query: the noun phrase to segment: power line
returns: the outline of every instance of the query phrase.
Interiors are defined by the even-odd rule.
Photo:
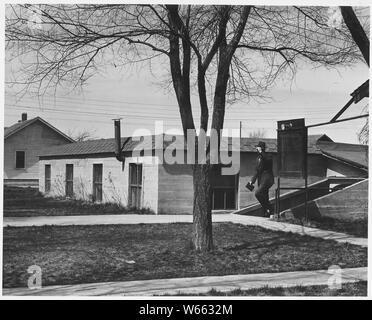
[[[68,113],[72,113],[84,115],[101,116],[116,116],[120,115],[123,116],[127,116],[135,118],[155,118],[159,115],[155,114],[154,114],[150,116],[148,115],[128,114],[120,113],[122,114],[116,113],[112,113],[104,112],[106,113],[89,111],[67,110],[53,109],[47,108],[43,108],[39,110],[42,112],[51,112]],[[33,110],[38,111],[35,108],[27,106],[18,105],[18,106],[7,106],[11,108],[24,109],[24,108]],[[262,118],[258,117],[260,118],[246,118],[244,119],[251,120],[275,120],[278,118]],[[165,116],[161,115],[162,118],[169,119],[179,119],[179,118],[171,116]],[[229,118],[227,113],[226,115],[228,116],[224,119],[227,120],[240,120],[243,118]],[[311,117],[311,119],[324,119],[322,118],[317,118]]]
[[[106,113],[101,112],[85,111],[69,110],[65,110],[46,108],[42,108],[38,111],[45,112],[51,112],[70,113],[86,115],[108,116],[114,117],[120,115],[124,116],[124,114],[122,113],[112,113],[104,112]],[[9,106],[8,104],[8,107],[20,109],[29,109],[37,111],[35,108],[27,106],[20,105],[14,106]],[[150,117],[147,115],[130,115],[133,117],[146,118]],[[168,118],[174,118],[172,117],[165,117]],[[154,116],[149,116],[152,117]]]
[[[226,110],[226,117],[239,115],[240,117],[263,116],[271,115],[275,112],[281,111],[280,112],[281,115],[288,114],[288,116],[292,116],[295,114],[302,117],[303,113],[311,113],[311,115],[315,115],[320,116],[324,115],[329,115],[338,111],[338,108],[336,108],[332,111],[311,110],[301,109],[303,110],[295,109],[289,109],[285,110],[281,109],[267,110],[262,111],[260,110],[246,110],[236,111]],[[73,111],[80,111],[83,113],[93,113],[98,115],[123,114],[128,114],[127,110],[124,109],[118,110],[107,109],[94,109],[95,111],[88,111],[83,108],[73,108],[72,112]],[[69,106],[57,105],[61,108],[58,109],[42,107],[32,106],[28,106],[26,107],[41,111],[49,111],[54,110],[62,112],[63,111],[67,113],[71,112],[71,108]],[[153,116],[163,116],[167,118],[172,114],[169,112],[160,112],[155,110],[151,110]],[[141,113],[133,113],[131,109],[129,114],[140,117],[142,117],[149,111],[144,111]],[[26,106],[18,105],[8,105],[9,108],[21,108]],[[193,115],[196,117],[200,116],[200,111],[193,112]],[[175,117],[179,117],[178,109],[174,114]],[[273,119],[271,118],[263,118],[266,119]],[[96,111],[101,111],[103,112],[94,112]]]
[[[102,103],[98,104],[85,102],[88,99],[83,99],[67,97],[48,97],[40,100],[44,103],[44,100],[52,100],[53,105],[60,106],[72,107],[76,108],[76,105],[66,105],[64,100],[69,101],[67,102],[83,104],[89,106],[96,106],[103,107]],[[152,107],[159,107],[164,109],[168,112],[178,110],[178,105],[176,104],[169,105],[165,104],[160,104],[139,102],[119,101],[115,101],[95,99],[89,99],[89,101],[100,101],[106,104],[115,103],[130,105],[140,105]],[[39,106],[42,107],[38,100],[28,97],[23,98],[18,101],[24,101],[22,100],[30,101],[34,103],[39,103]],[[312,112],[316,109],[320,109],[319,111],[324,108],[329,108],[329,106],[311,106]],[[277,108],[266,105],[258,112],[263,112],[267,111],[270,112],[269,108]],[[225,110],[229,110],[230,112],[238,111],[234,109],[236,105],[231,105]],[[121,110],[124,108],[121,106],[107,106],[113,110],[117,109]],[[109,108],[105,107],[106,108],[94,108],[100,110],[106,110]],[[171,110],[165,107],[172,107],[175,109]],[[293,111],[292,108],[285,108],[291,111]],[[281,107],[281,112],[284,108],[286,107]],[[249,111],[254,111],[256,110],[249,109]],[[253,105],[249,105],[250,109]],[[57,100],[62,100],[62,104],[60,101]],[[240,110],[237,112],[242,112]]]
[[[137,126],[141,123],[152,121],[156,121],[155,120],[149,119],[142,119],[144,120],[138,119],[124,119],[125,123],[126,126],[133,125],[133,126]],[[57,117],[53,115],[51,118],[54,120],[67,121],[73,121],[81,123],[83,122],[82,119],[72,118],[69,117],[65,118]],[[87,121],[90,125],[91,126],[97,123],[108,124],[106,125],[112,124],[112,120],[111,118],[106,120],[101,120]],[[163,123],[168,126],[170,122],[173,126],[181,125],[181,122],[180,122],[176,124],[176,122],[171,120],[167,120]],[[16,116],[19,114],[14,114],[11,116]],[[47,116],[42,116],[45,117],[49,117]]]
[[[102,116],[111,116],[124,115],[124,113],[118,114],[120,113],[112,113],[104,112],[106,113],[89,111],[69,110],[62,110],[46,108],[42,108],[38,110],[32,107],[28,106],[20,106],[22,105],[10,106],[8,104],[9,110],[16,109],[30,109],[36,111],[43,112],[47,112],[74,113],[83,115]],[[246,119],[274,120],[278,118],[257,117],[253,118],[247,117],[246,118],[244,114],[240,113],[242,117],[237,118],[233,118],[229,117],[229,113],[226,113],[226,119],[231,120],[241,120],[243,116]],[[161,116],[166,119],[179,119],[179,116],[167,116],[156,114],[154,114],[149,117],[154,118]],[[141,118],[148,118],[148,115],[138,114],[129,114],[125,113],[125,116],[136,117]],[[320,118],[316,117],[306,117],[312,119],[324,119],[324,117]],[[292,111],[291,116],[296,116],[300,117],[304,115],[300,114],[294,115]],[[326,112],[325,115],[332,115],[332,112]],[[197,118],[200,114],[193,114]],[[282,117],[285,113],[281,112]],[[249,114],[252,116],[252,113]]]
[[[248,131],[246,130],[261,129],[270,129],[275,130],[277,126],[270,126],[264,125],[266,126],[260,125],[262,126],[249,126],[248,128],[243,126],[243,130]],[[343,125],[343,127],[335,128],[336,127],[326,129],[329,130],[350,130],[354,129],[359,130],[359,128],[355,128],[355,125],[348,125],[350,126]],[[58,120],[63,121],[68,121],[66,120],[73,121],[82,122],[81,120],[74,118],[62,118],[54,117],[53,115],[52,121]],[[171,126],[175,128],[180,128],[182,127],[181,123],[175,124],[170,124],[169,121],[165,121],[164,126],[169,128]],[[107,121],[105,121],[95,120],[94,123],[100,123],[104,124],[108,126],[111,126],[112,124],[111,120]],[[135,126],[139,126],[130,122],[126,122],[124,127],[131,127]],[[230,125],[225,128],[231,128],[231,123]],[[236,128],[238,128],[238,124],[237,123]],[[150,125],[147,125],[148,129]],[[148,119],[146,120],[150,120],[152,119]]]
[[[110,118],[114,116],[120,115],[128,119],[137,119],[143,121],[154,121],[159,120],[155,115],[149,116],[145,115],[139,116],[140,115],[122,114],[99,113],[93,112],[88,112],[72,111],[74,110],[69,111],[43,108],[45,109],[39,111],[51,113],[57,112],[58,113],[70,114],[73,113],[82,116],[106,116]],[[240,120],[247,121],[278,121],[284,117],[270,118],[230,118],[227,116],[224,121],[242,121]],[[181,122],[180,118],[176,117],[161,117],[160,121],[161,120],[166,120],[170,122],[172,121]],[[21,110],[26,109],[30,109],[36,111],[34,108],[25,106],[13,106],[12,109],[17,109]],[[312,117],[305,117],[306,119],[313,120],[324,120],[325,117],[320,118]]]
[[[170,112],[170,109],[165,107],[173,107],[175,111],[179,109],[177,104],[167,105],[169,104],[162,104],[148,103],[140,102],[118,101],[94,99],[89,99],[89,101],[100,101],[106,104],[115,103],[130,105],[130,106],[135,105],[140,105],[152,107],[160,107],[160,109],[164,109]],[[83,98],[83,99],[67,97],[46,97],[48,98],[42,97],[41,102],[44,103],[44,100],[52,100],[53,105],[61,105],[61,103],[57,101],[61,99],[64,104],[66,102],[62,100],[66,100],[72,103],[76,102],[77,103],[86,105],[91,106],[97,106],[102,107],[102,103],[97,104],[89,102],[89,103],[85,101],[88,99]],[[31,101],[34,103],[39,103],[40,106],[40,101],[29,97],[24,97],[18,101],[24,101],[22,100]],[[122,106],[108,106],[113,109],[122,109]],[[321,106],[312,106],[311,109],[317,108],[321,109],[325,107]],[[230,105],[228,109],[234,111],[233,109],[234,105]],[[264,109],[270,108],[269,106],[265,106]],[[8,100],[7,98],[4,100]],[[106,110],[107,108],[103,109]],[[283,107],[280,108],[283,109]],[[266,110],[261,110],[264,111]]]
[[[152,104],[148,103],[134,102],[128,102],[122,101],[121,104],[136,105],[144,105],[152,107],[164,107],[168,106],[173,107],[175,108],[173,109],[178,111],[178,105]],[[76,102],[80,104],[83,103],[88,106],[92,105],[96,105],[102,107],[102,104],[99,104],[87,103],[83,100],[76,99]],[[19,101],[21,101],[25,100],[32,101],[33,103],[37,103],[34,99],[30,98],[24,98]],[[68,105],[53,101],[53,105],[68,106]],[[122,111],[122,106],[108,106],[114,110],[115,109],[121,109]],[[227,109],[231,111],[235,111],[237,110],[233,110],[233,106],[232,108],[231,106]],[[311,108],[322,108],[321,106],[319,107],[315,106]],[[104,108],[96,108],[97,110],[100,109],[105,110],[108,108],[102,109]],[[69,100],[73,100],[68,98],[63,98],[64,99]],[[47,99],[54,100],[54,98],[53,98],[49,98]],[[266,109],[270,106],[266,106],[268,107],[263,107]],[[60,98],[56,98],[57,100],[62,99]],[[170,111],[168,108],[165,110]],[[101,101],[105,102],[105,99]],[[266,111],[264,110],[260,110],[260,112],[262,111]],[[39,104],[40,108],[42,105]],[[71,106],[74,107],[75,109],[75,106]],[[65,103],[64,100],[63,103]]]
[[[240,106],[240,110],[229,108],[225,111],[230,114],[237,113],[242,114],[244,111],[255,114],[256,113],[263,114],[267,113],[271,114],[273,111],[277,111],[278,108],[267,105],[258,111],[256,106],[253,110],[253,106],[249,106],[245,107]],[[306,110],[304,109],[300,112],[307,112],[323,114],[329,114],[329,106],[312,106],[308,108],[312,110]],[[109,111],[115,112],[117,110],[123,112],[124,107],[113,107],[109,106],[104,108],[94,108],[94,110]],[[57,106],[63,108],[72,108],[76,109],[76,105],[68,105],[57,102],[52,105]],[[282,112],[286,110],[288,112],[293,113],[293,111],[297,111],[298,107],[289,108],[281,107],[280,110]],[[163,110],[161,109],[159,110],[165,112],[164,115],[169,115],[169,112],[173,111],[175,112],[179,112],[178,107],[170,111],[169,109]],[[46,108],[42,105],[36,106],[41,109]],[[15,106],[19,105],[16,102],[14,105]],[[324,110],[324,108],[328,108],[328,110]],[[160,112],[156,110],[157,114]],[[30,101],[34,101],[30,99]],[[102,104],[99,105],[102,106]]]
[[[164,104],[148,103],[140,102],[124,101],[120,101],[116,100],[116,101],[112,100],[87,98],[83,98],[61,97],[42,97],[44,98],[40,99],[41,101],[45,99],[56,100],[54,99],[61,100],[68,100],[75,101],[79,103],[83,102],[86,103],[85,101],[100,102],[102,102],[108,104],[124,104],[135,105],[154,106],[162,106],[167,107],[165,106],[174,107],[178,105],[174,104]],[[21,100],[25,99],[40,100],[36,98],[34,99],[30,97],[31,98],[22,98]],[[92,103],[90,104],[95,105],[102,106],[102,104],[96,104]],[[11,94],[9,93],[5,92],[7,93],[5,94]]]

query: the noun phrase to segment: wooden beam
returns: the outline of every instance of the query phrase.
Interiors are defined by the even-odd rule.
[[[369,117],[369,114],[365,114],[363,115],[357,116],[343,119],[334,121],[332,122],[326,122],[317,124],[309,125],[306,127],[309,128],[316,127],[326,125],[333,124],[346,121],[357,119],[365,117]]]

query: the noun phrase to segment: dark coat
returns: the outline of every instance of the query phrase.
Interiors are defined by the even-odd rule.
[[[251,183],[254,184],[256,180],[258,181],[258,185],[264,185],[268,188],[269,188],[274,184],[273,165],[273,161],[272,156],[264,152],[263,152],[258,155],[256,162],[255,174],[252,178]]]

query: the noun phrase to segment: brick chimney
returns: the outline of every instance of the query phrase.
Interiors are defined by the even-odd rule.
[[[27,113],[22,113],[21,117],[21,121],[23,122],[27,120]]]

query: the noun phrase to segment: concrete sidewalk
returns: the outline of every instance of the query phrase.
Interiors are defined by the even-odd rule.
[[[3,217],[3,226],[22,227],[34,226],[53,225],[63,226],[72,225],[97,225],[120,224],[163,223],[192,223],[193,219],[192,215],[135,215],[130,214],[126,215],[92,215],[70,216],[49,216],[27,217]],[[321,238],[329,240],[334,240],[341,243],[348,243],[365,247],[368,245],[368,239],[355,237],[342,233],[301,226],[282,222],[274,221],[265,218],[253,216],[248,216],[233,214],[214,214],[212,218],[213,222],[227,222],[238,223],[249,226],[258,226],[275,231],[289,232]]]
[[[5,226],[21,227],[32,226],[55,225],[63,226],[70,225],[95,225],[118,224],[130,224],[153,223],[192,223],[193,218],[192,215],[148,215],[126,214],[121,215],[85,215],[63,216],[47,216],[25,217],[4,217],[3,224]],[[220,219],[224,222],[230,214],[219,214],[213,217],[214,220]]]
[[[348,243],[364,247],[368,247],[368,238],[355,237],[348,234],[338,232],[307,227],[302,226],[278,221],[274,221],[266,218],[251,216],[238,215],[232,214],[234,216],[231,222],[238,223],[245,225],[254,225],[258,226],[275,231],[290,232],[320,238],[327,240],[334,240],[341,243]]]
[[[318,270],[316,271],[306,271],[256,274],[219,276],[149,280],[139,281],[111,282],[74,285],[51,286],[33,290],[26,288],[3,289],[3,296],[112,296],[141,296],[162,295],[191,294],[206,293],[213,289],[225,292],[237,289],[246,290],[265,287],[287,287],[300,286],[327,285],[334,273],[332,273],[327,270]],[[360,281],[367,281],[367,267],[360,268],[350,268],[342,269],[341,274],[341,280],[342,284]]]

